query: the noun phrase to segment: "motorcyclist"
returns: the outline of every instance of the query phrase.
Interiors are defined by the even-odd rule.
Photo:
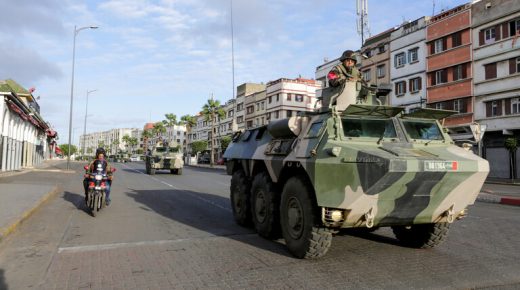
[[[104,149],[100,147],[96,151],[95,158],[89,165],[85,173],[83,182],[85,195],[85,201],[87,201],[87,197],[89,182],[90,174],[94,172],[98,163],[101,162],[104,171],[106,172],[108,179],[106,182],[106,206],[110,205],[111,200],[110,195],[111,184],[113,179],[113,175],[112,168],[109,164],[105,157],[106,153]]]

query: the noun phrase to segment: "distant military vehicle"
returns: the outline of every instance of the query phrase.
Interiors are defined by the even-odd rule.
[[[158,142],[152,149],[145,157],[146,173],[150,175],[154,175],[157,170],[169,170],[173,174],[181,175],[184,163],[182,158],[183,154],[179,146],[174,146],[172,147],[168,146],[167,142]]]
[[[383,106],[378,100],[390,91],[357,82],[347,82],[343,87],[323,89],[320,109],[286,119],[272,121],[267,125],[236,134],[225,153],[227,172],[231,177],[230,197],[234,218],[239,225],[253,225],[260,236],[272,238],[282,235],[290,252],[298,258],[316,258],[324,255],[330,247],[333,233],[346,228],[363,228],[367,230],[390,226],[398,240],[408,246],[419,248],[434,247],[446,238],[450,224],[466,215],[466,206],[473,204],[489,172],[489,163],[468,150],[456,146],[439,121],[456,112],[422,108],[407,114],[402,107]]]

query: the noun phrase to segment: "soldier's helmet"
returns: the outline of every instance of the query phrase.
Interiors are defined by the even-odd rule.
[[[354,51],[350,50],[345,50],[347,51],[344,51],[340,58],[341,63],[342,62],[348,59],[353,60],[356,64],[357,62],[356,55]]]

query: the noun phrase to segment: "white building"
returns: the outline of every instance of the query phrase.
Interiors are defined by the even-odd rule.
[[[101,132],[95,132],[80,136],[79,145],[78,151],[83,153],[85,155],[92,155],[98,147],[103,146],[107,153],[107,154],[112,155],[116,154],[122,151],[128,152],[135,151],[135,149],[139,148],[139,143],[133,148],[128,144],[123,141],[123,137],[127,135],[131,137],[138,135],[139,129],[135,128],[120,128]],[[141,139],[136,137],[139,141]]]
[[[267,83],[266,94],[266,110],[265,117],[266,121],[275,120],[296,116],[299,112],[308,111],[314,111],[317,102],[316,91],[321,88],[321,82],[314,80],[300,78],[292,79],[281,78],[277,80]]]
[[[476,122],[487,125],[487,129],[484,138],[484,156],[490,163],[490,177],[509,178],[511,171],[508,152],[504,145],[506,138],[511,137],[520,138],[520,6],[517,1],[494,0],[492,1],[480,1],[472,5],[472,19],[474,95],[475,99],[474,109]],[[517,172],[516,177],[520,177],[520,157],[517,153],[515,168]]]
[[[55,139],[57,136],[56,132],[50,129],[39,114],[39,107],[31,93],[23,88],[12,80],[0,81],[0,171],[8,171],[17,170],[30,167],[42,163],[45,159],[54,157]]]
[[[391,33],[390,40],[390,79],[392,86],[392,90],[390,94],[390,105],[395,106],[405,106],[407,111],[414,108],[426,107],[426,48],[426,27],[429,17],[421,17],[420,19],[405,23]]]

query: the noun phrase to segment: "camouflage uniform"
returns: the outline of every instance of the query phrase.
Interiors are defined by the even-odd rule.
[[[351,68],[346,67],[342,64],[338,64],[329,72],[327,76],[330,86],[335,87],[342,85],[347,81],[357,81],[362,79],[361,73],[359,71],[356,67],[349,67]]]

